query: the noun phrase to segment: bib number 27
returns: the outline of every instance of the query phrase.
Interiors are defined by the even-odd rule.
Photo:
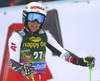
[[[36,50],[33,54],[34,58],[35,59],[40,58],[38,59],[42,59],[43,52],[41,51],[37,52]]]

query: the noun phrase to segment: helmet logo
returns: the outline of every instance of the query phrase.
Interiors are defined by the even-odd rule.
[[[28,7],[24,7],[27,9],[28,9]]]
[[[39,6],[31,6],[31,9],[39,9],[44,11],[44,8]]]

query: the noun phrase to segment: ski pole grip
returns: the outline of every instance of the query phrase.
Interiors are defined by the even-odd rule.
[[[86,63],[88,62],[84,57],[83,61]],[[91,69],[88,65],[89,70],[92,71],[92,67]],[[89,58],[93,58],[93,56],[88,56]]]
[[[83,60],[86,64],[88,61],[84,58],[83,59]],[[93,56],[88,56],[89,58],[93,58]]]

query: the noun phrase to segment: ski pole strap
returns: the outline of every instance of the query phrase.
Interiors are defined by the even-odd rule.
[[[21,74],[27,78],[28,79],[30,78],[22,72],[22,67],[21,69]]]
[[[84,57],[83,61],[86,63],[88,62]],[[88,56],[89,58],[93,58],[93,56]]]
[[[34,78],[33,72],[32,74],[31,72],[30,77],[31,77],[33,81],[35,81]],[[28,79],[30,78],[26,75],[22,73],[24,72],[21,71],[22,75],[26,77]]]

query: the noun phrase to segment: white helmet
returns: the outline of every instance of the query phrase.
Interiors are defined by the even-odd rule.
[[[44,15],[46,18],[46,12],[44,7],[41,3],[37,2],[32,2],[28,4],[27,4],[24,9],[23,12],[23,24],[27,27],[28,18],[27,20],[28,13],[31,13],[29,12],[34,13],[38,13]]]

